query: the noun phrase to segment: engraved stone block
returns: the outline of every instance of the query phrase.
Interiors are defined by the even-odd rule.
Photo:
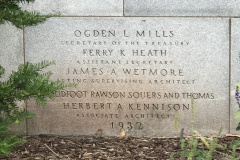
[[[204,134],[216,132],[223,126],[223,134],[229,131],[229,110],[228,106],[229,84],[229,20],[222,18],[146,18],[116,18],[112,17],[98,18],[83,18],[51,18],[47,22],[36,27],[29,27],[25,28],[26,50],[26,61],[37,62],[44,60],[54,60],[57,65],[48,67],[53,73],[53,80],[78,83],[78,88],[72,88],[56,92],[56,99],[48,101],[48,107],[40,109],[33,108],[34,102],[28,103],[30,111],[36,113],[37,118],[29,121],[29,134],[38,134],[42,133],[68,135],[93,135],[97,130],[102,129],[104,135],[115,135],[122,129],[130,136],[169,136],[179,135],[182,128],[188,133],[192,132],[192,127]]]

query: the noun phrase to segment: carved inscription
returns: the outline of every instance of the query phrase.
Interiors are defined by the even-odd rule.
[[[178,57],[182,55],[176,50],[189,50],[193,45],[191,39],[181,38],[185,35],[178,35],[178,31],[165,29],[161,30],[153,29],[153,30],[111,29],[112,30],[94,28],[84,29],[76,28],[71,31],[68,40],[60,40],[58,45],[78,53],[66,52],[61,53],[69,55],[74,54],[75,56],[70,65],[63,68],[63,78],[59,78],[58,80],[66,82],[79,84],[79,88],[85,85],[90,86],[94,85],[96,89],[89,87],[85,87],[85,90],[64,90],[56,92],[56,97],[69,100],[62,103],[61,108],[64,110],[72,110],[75,116],[82,120],[94,119],[97,121],[104,119],[108,120],[109,129],[116,130],[122,129],[129,130],[140,130],[148,129],[144,122],[155,119],[162,121],[169,119],[173,121],[178,112],[189,114],[191,113],[191,99],[214,100],[215,94],[211,92],[196,92],[185,90],[177,90],[173,88],[181,88],[193,86],[199,82],[194,76],[190,76],[192,71],[182,65]],[[190,62],[185,64],[192,64]]]
[[[31,127],[35,129],[34,133],[40,132],[55,134],[80,134],[85,135],[94,134],[98,129],[102,129],[104,135],[116,135],[122,128],[127,135],[138,136],[178,136],[182,127],[186,132],[191,133],[193,121],[197,130],[207,133],[214,131],[218,131],[221,126],[227,128],[230,122],[222,120],[228,116],[229,78],[227,78],[229,74],[229,34],[229,20],[222,18],[171,18],[149,17],[62,17],[60,18],[51,18],[47,22],[36,27],[29,27],[25,29],[26,53],[26,61],[37,62],[41,60],[54,60],[57,64],[48,68],[53,72],[52,79],[69,83],[77,83],[77,87],[55,92],[56,98],[48,103],[49,107],[40,111],[32,109],[41,119],[33,123]]]

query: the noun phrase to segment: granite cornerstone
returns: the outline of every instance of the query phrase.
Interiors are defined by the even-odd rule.
[[[238,61],[239,45],[240,1],[217,2],[209,1],[207,6],[205,1],[198,1],[199,4],[192,3],[172,4],[168,1],[161,2],[152,0],[144,1],[126,1],[107,0],[100,3],[92,1],[63,1],[59,0],[50,4],[46,1],[37,1],[33,4],[21,6],[26,10],[38,10],[44,13],[60,13],[60,16],[48,19],[45,23],[32,27],[26,27],[22,32],[7,24],[1,26],[0,63],[8,67],[9,71],[16,68],[17,64],[25,61],[36,62],[44,60],[54,60],[57,65],[47,68],[53,72],[53,79],[78,84],[77,88],[72,88],[56,92],[56,99],[50,100],[45,108],[32,107],[36,104],[30,100],[26,105],[27,109],[36,114],[35,118],[27,122],[27,134],[91,135],[101,128],[105,136],[114,136],[122,129],[130,136],[177,136],[183,127],[186,133],[191,133],[192,127],[204,134],[215,133],[222,127],[224,133],[234,133],[237,122],[232,115],[238,110],[234,99],[235,85],[239,80],[238,75],[240,66]],[[6,59],[3,50],[5,46],[13,56]],[[11,34],[18,38],[11,38]]]

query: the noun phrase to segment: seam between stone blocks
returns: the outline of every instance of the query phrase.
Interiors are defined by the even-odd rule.
[[[54,17],[55,18],[79,18],[77,17],[82,18],[108,18],[106,17],[113,18],[230,18],[228,19],[236,18],[240,18],[240,16],[126,16],[124,12],[125,12],[123,8],[123,15],[119,16],[103,16],[99,15],[93,16],[66,16],[63,15]]]
[[[23,38],[22,36],[23,40],[22,38],[23,45],[22,43],[23,51],[23,62],[25,65],[25,41],[24,28],[22,30],[22,34]]]
[[[229,18],[229,92],[228,90],[229,94],[229,102],[228,107],[229,105],[229,111],[228,109],[229,113],[229,131],[228,131],[230,134],[231,130],[231,82],[232,84],[231,80],[232,72],[231,67],[232,69],[231,65],[232,65],[231,61],[232,57],[232,38],[231,40],[232,34],[232,26],[231,22],[232,24],[231,18]]]
[[[22,43],[23,49],[23,59],[24,57],[23,62],[25,65],[26,61],[26,55],[25,40],[25,30],[24,27],[22,31],[23,31],[22,35],[23,33],[23,45]],[[28,135],[28,120],[25,120],[25,128],[26,126],[25,131],[26,135]],[[25,109],[27,110],[28,109],[27,106],[27,101],[25,100],[24,104],[25,102]]]
[[[125,17],[125,0],[123,0],[123,17]]]

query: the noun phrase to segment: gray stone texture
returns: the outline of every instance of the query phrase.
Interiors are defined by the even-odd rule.
[[[103,0],[99,1],[93,0],[56,0],[52,1],[46,0],[37,0],[33,3],[27,4],[27,3],[19,5],[23,8],[30,11],[35,11],[35,10],[40,12],[43,14],[59,14],[63,16],[122,16],[123,14],[123,0]]]
[[[125,10],[124,14],[127,16],[240,16],[240,0],[193,0],[189,1],[185,0],[186,1],[178,0],[125,0],[124,3],[124,10]]]
[[[239,131],[236,131],[236,128],[238,124],[240,121],[240,119],[238,119],[234,118],[234,114],[239,110],[238,107],[237,102],[235,98],[236,86],[240,81],[240,58],[239,60],[240,48],[239,44],[240,42],[240,20],[239,18],[235,18],[231,20],[232,24],[232,29],[231,34],[232,32],[231,39],[232,44],[231,57],[231,101],[230,112],[231,110],[230,119],[230,132],[233,133],[238,133],[239,135]]]
[[[23,46],[23,31],[19,29],[18,29],[10,24],[6,23],[7,24],[0,25],[0,58],[0,63],[6,70],[4,77],[4,81],[8,77],[12,70],[16,70],[19,64],[20,64],[24,63]]]
[[[36,113],[36,118],[28,122],[29,133],[34,134],[91,135],[95,133],[98,129],[102,129],[104,135],[116,135],[123,124],[123,128],[130,136],[178,136],[182,127],[187,133],[191,133],[192,126],[202,134],[217,133],[222,126],[224,134],[229,131],[229,110],[228,106],[229,90],[229,20],[222,18],[121,18],[105,17],[89,18],[52,18],[36,27],[27,27],[25,31],[26,61],[37,62],[44,60],[55,60],[56,65],[48,68],[53,72],[53,80],[59,79],[78,83],[78,88],[71,88],[56,94],[60,96],[53,100],[49,100],[48,107],[39,109],[34,108],[34,102],[29,102],[29,111]],[[108,92],[107,96],[101,96],[100,92]],[[158,110],[154,109],[153,105],[160,105]],[[196,98],[192,103],[190,94]],[[137,97],[145,93],[146,98]],[[123,70],[131,70],[130,75]],[[134,92],[136,97],[131,97]],[[173,93],[173,97],[168,95]],[[146,109],[149,104],[150,109]]]
[[[5,73],[1,79],[0,80],[3,81],[7,80],[9,76],[12,72],[12,70],[17,70],[18,66],[23,63],[24,63],[23,44],[23,31],[8,23],[7,23],[0,25],[0,65],[4,67],[5,69]],[[24,134],[26,133],[26,126],[25,122],[20,125],[17,125],[11,128],[14,131]],[[18,106],[22,109],[25,105],[26,104],[22,102],[18,102]]]

